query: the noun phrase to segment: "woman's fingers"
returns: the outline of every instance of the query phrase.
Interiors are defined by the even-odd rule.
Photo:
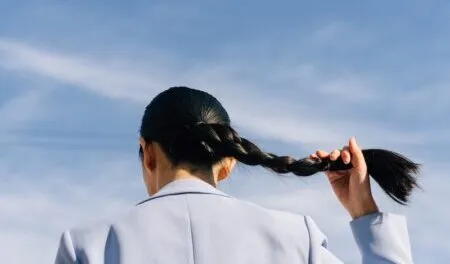
[[[351,155],[349,151],[349,147],[347,146],[342,149],[343,150],[336,149],[329,153],[322,150],[317,150],[316,153],[311,154],[309,157],[309,158],[316,159],[321,158],[319,159],[329,158],[333,161],[337,160],[340,156],[346,165],[347,164],[350,163],[351,159]]]
[[[330,160],[334,161],[338,159],[341,154],[341,152],[337,149],[333,150],[330,154]]]
[[[352,137],[349,142],[349,146],[345,146],[340,150],[336,149],[329,153],[325,151],[321,150],[317,150],[316,153],[311,154],[309,157],[315,159],[320,159],[329,158],[332,162],[340,158],[341,158],[345,165],[346,164],[352,163],[353,167],[365,167],[365,162],[364,157],[361,150],[357,144],[355,139],[356,138]],[[362,165],[361,163],[362,160]]]
[[[349,142],[349,148],[351,156],[351,162],[354,168],[365,168],[366,166],[365,160],[362,152],[358,145],[357,145],[355,137],[352,137]]]
[[[317,150],[315,154],[318,156],[316,157],[322,158],[320,159],[327,158],[329,155],[329,153],[321,150]]]
[[[345,146],[341,151],[341,158],[344,163],[345,164],[349,164],[351,161],[351,155],[349,151],[349,147],[347,146]]]

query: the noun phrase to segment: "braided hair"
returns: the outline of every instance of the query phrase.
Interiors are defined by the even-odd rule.
[[[146,108],[142,121],[140,132],[142,138],[146,141],[153,141],[158,142],[169,159],[175,166],[183,162],[202,168],[211,169],[213,165],[220,161],[225,157],[232,157],[244,164],[252,166],[262,166],[277,173],[292,173],[298,176],[309,176],[320,172],[350,169],[352,164],[346,164],[340,159],[333,161],[329,159],[313,159],[309,158],[297,159],[287,156],[280,156],[263,151],[252,142],[240,136],[231,126],[229,116],[218,100],[208,93],[186,87],[173,87],[157,95]],[[388,196],[398,203],[406,204],[413,189],[418,186],[416,176],[419,170],[419,165],[399,154],[391,151],[380,149],[367,149],[362,151],[366,162],[369,175],[376,181]],[[139,149],[141,156],[143,150]]]

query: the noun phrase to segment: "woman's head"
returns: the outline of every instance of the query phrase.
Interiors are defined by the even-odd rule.
[[[150,193],[157,191],[160,187],[156,181],[161,177],[161,170],[176,169],[181,167],[190,172],[206,176],[213,180],[215,176],[214,165],[232,165],[226,159],[206,142],[208,138],[218,136],[211,126],[220,126],[224,128],[230,127],[230,120],[227,112],[218,100],[208,93],[186,87],[174,87],[164,91],[155,97],[146,108],[140,129],[141,141],[140,154],[143,161],[144,175],[147,185],[152,184]],[[232,168],[224,168],[230,170]]]
[[[149,193],[154,194],[171,179],[164,179],[164,175],[172,174],[177,171],[195,175],[215,184],[219,180],[226,178],[235,164],[235,160],[248,165],[259,165],[278,173],[291,173],[301,176],[308,176],[326,170],[334,170],[345,169],[349,165],[344,165],[341,161],[333,162],[329,160],[304,158],[298,160],[288,156],[279,156],[263,151],[250,141],[240,136],[231,126],[230,118],[221,103],[213,96],[205,92],[185,87],[174,87],[164,91],[155,97],[146,108],[142,121],[140,132],[140,155],[143,162],[144,177]],[[418,169],[417,165],[401,155],[385,150],[364,150],[363,153],[367,162],[369,174],[373,177],[391,198],[401,203],[405,202],[412,189],[417,184],[413,175]]]

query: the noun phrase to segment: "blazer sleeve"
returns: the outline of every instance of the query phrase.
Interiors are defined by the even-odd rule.
[[[362,264],[381,264],[396,263],[409,264],[413,263],[406,219],[404,216],[388,213],[375,213],[373,214],[363,216],[352,221],[350,224],[354,237],[362,255]]]
[[[350,222],[351,230],[362,255],[362,264],[413,264],[406,221],[405,217],[398,215],[387,213],[376,213],[361,217]],[[306,216],[305,221],[309,232],[310,240],[309,264],[328,263],[333,264],[344,263],[327,249],[328,242],[326,237],[320,230],[312,219]]]
[[[76,258],[76,256],[71,237],[70,233],[68,231],[63,233],[60,239],[59,246],[57,252],[57,253],[54,264],[75,264],[77,263]]]

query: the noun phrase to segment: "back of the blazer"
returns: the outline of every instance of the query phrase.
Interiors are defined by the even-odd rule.
[[[180,180],[168,185],[156,195],[138,205],[134,210],[117,218],[113,222],[75,229],[64,233],[61,245],[69,245],[69,248],[61,247],[57,258],[67,258],[73,255],[79,263],[95,264],[99,263],[116,264],[155,263],[178,264],[190,263],[197,264],[241,264],[256,263],[260,264],[291,263],[308,263],[310,252],[310,233],[304,217],[284,212],[274,211],[231,197],[200,181],[194,180]],[[62,260],[58,263],[67,263]]]
[[[197,180],[178,180],[167,185],[160,192],[138,205],[131,211],[116,218],[112,221],[70,230],[63,234],[56,258],[55,264],[223,264],[271,264],[342,263],[327,250],[326,239],[314,223],[311,218],[285,212],[266,209],[251,203],[230,197],[204,182]],[[376,214],[364,217],[354,223],[352,227],[358,244],[363,254],[363,263],[411,263],[405,218],[387,214]]]

